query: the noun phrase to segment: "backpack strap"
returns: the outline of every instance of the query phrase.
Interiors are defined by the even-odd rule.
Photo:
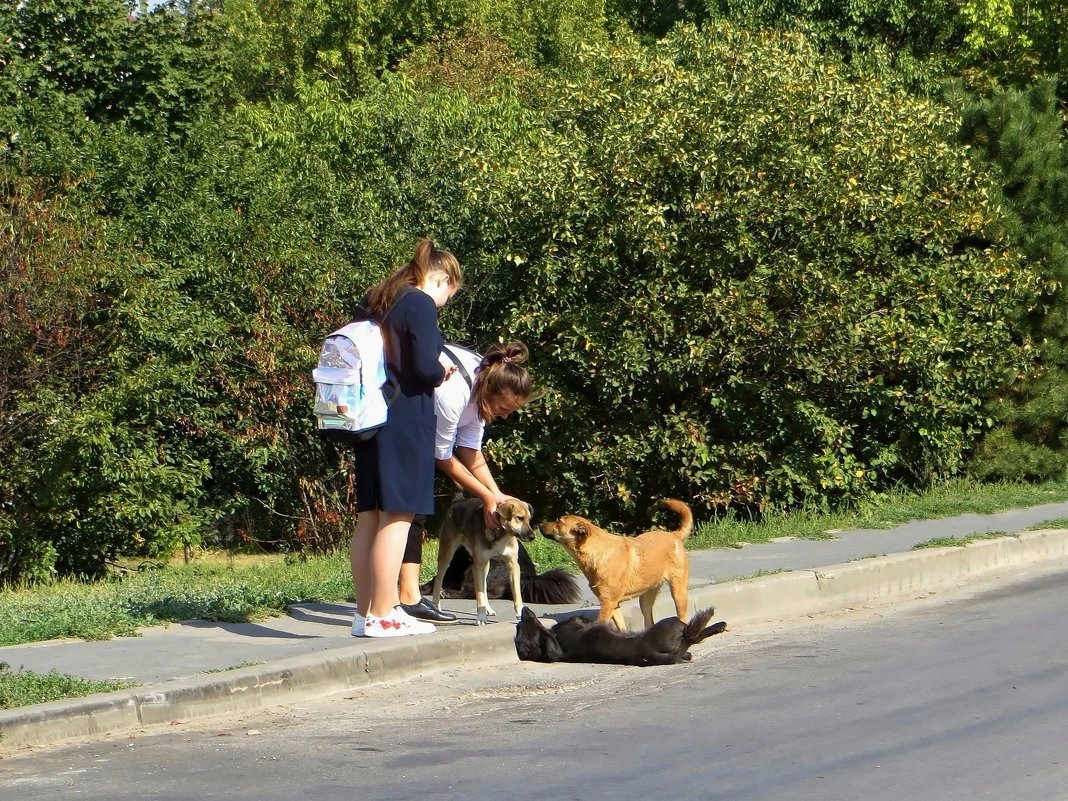
[[[354,317],[353,322],[373,321],[379,325],[384,343],[387,339],[387,332],[384,323],[403,298],[412,292],[416,291],[416,287],[409,284],[403,284],[399,288],[391,304],[380,317],[374,316],[366,306],[367,295],[357,307]],[[386,362],[387,383],[392,383],[392,392],[385,393],[387,405],[391,405],[401,392],[400,383],[390,372],[388,361]]]
[[[443,351],[457,367],[462,376],[466,382],[470,390],[473,390],[473,382],[470,374],[457,355],[450,349],[448,345],[443,345]]]

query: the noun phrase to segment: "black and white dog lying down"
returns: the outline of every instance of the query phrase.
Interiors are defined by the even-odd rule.
[[[520,589],[524,602],[544,604],[572,604],[581,601],[581,594],[576,577],[563,568],[555,568],[539,574],[536,566],[520,541],[519,544]],[[456,550],[444,574],[442,598],[471,599],[475,597],[472,571],[473,559],[465,547]],[[495,558],[491,561],[487,582],[488,598],[512,600],[507,568],[501,559]],[[423,595],[430,595],[433,588],[434,578],[420,588]]]
[[[613,626],[580,616],[572,616],[550,628],[545,627],[531,609],[524,608],[515,636],[517,654],[521,660],[545,662],[580,662],[642,666],[674,664],[690,660],[689,647],[727,629],[724,621],[708,625],[715,609],[710,608],[696,613],[687,624],[676,617],[662,619],[643,632],[620,632]]]

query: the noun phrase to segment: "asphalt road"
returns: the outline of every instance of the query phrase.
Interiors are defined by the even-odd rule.
[[[726,633],[696,648],[693,664],[662,668],[521,664],[371,690],[354,696],[207,725],[173,726],[133,738],[118,738],[0,760],[0,797],[15,799],[299,799],[303,801],[418,799],[587,801],[654,798],[677,799],[948,801],[1068,799],[1068,625],[1068,573],[1062,563],[1058,572],[1033,570],[1000,583],[897,605]]]

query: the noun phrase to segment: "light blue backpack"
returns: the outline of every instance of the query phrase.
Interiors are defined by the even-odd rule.
[[[317,367],[311,372],[315,387],[314,413],[317,436],[336,442],[349,443],[370,439],[386,424],[389,406],[400,390],[397,386],[390,387],[385,359],[383,333],[380,324],[368,314],[367,318],[350,323],[326,336]],[[386,319],[401,298],[408,293],[403,287],[381,319]]]

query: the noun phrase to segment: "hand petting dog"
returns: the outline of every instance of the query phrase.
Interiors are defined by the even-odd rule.
[[[495,612],[489,605],[487,579],[491,560],[495,557],[504,557],[508,564],[510,584],[516,619],[520,619],[523,608],[519,559],[519,541],[533,541],[535,534],[531,522],[533,510],[530,504],[511,498],[499,504],[496,509],[497,525],[492,527],[486,524],[485,505],[479,498],[462,498],[454,503],[447,514],[439,534],[439,547],[437,571],[433,587],[433,602],[440,603],[445,572],[457,549],[462,546],[472,555],[474,585],[477,610],[477,625],[484,625]]]

